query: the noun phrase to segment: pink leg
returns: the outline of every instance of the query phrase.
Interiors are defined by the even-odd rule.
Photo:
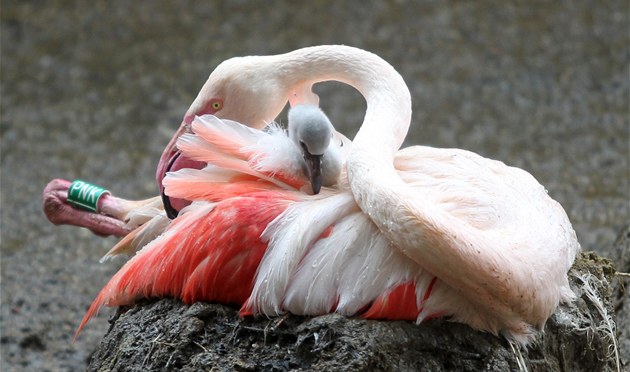
[[[46,216],[53,224],[57,225],[68,224],[87,228],[97,235],[102,236],[114,235],[122,237],[128,234],[132,230],[124,226],[126,221],[123,221],[129,211],[129,202],[111,195],[103,195],[98,202],[97,209],[99,213],[94,213],[76,208],[69,203],[67,199],[67,192],[72,182],[61,179],[54,179],[48,183],[42,194],[42,208]]]

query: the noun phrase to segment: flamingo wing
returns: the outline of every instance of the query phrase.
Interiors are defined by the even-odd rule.
[[[77,330],[77,336],[87,322],[103,306],[119,306],[131,304],[141,298],[176,297],[187,303],[198,301],[216,301],[224,303],[243,304],[247,299],[251,291],[255,274],[267,246],[260,238],[268,223],[285,210],[291,198],[280,192],[267,192],[228,199],[219,203],[196,202],[182,211],[182,215],[171,223],[164,234],[143,248],[118,271],[98,294]]]

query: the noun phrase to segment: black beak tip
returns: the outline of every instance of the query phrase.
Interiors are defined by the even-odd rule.
[[[168,196],[164,192],[162,189],[161,197],[167,217],[172,220],[176,218],[179,212],[173,207]],[[178,153],[173,156],[168,165],[166,172],[169,172],[175,162],[179,157],[182,154],[178,152]]]
[[[175,219],[178,215],[179,212],[174,208],[170,202],[170,197],[166,196],[164,192],[162,192],[161,196],[164,207],[167,217],[171,220]]]
[[[319,177],[312,177],[311,180],[311,185],[314,196],[315,195],[319,193],[321,189],[322,185],[322,180],[321,176]]]

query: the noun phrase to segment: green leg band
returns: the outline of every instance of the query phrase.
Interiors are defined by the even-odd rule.
[[[102,196],[109,193],[109,191],[95,185],[90,184],[81,180],[74,180],[68,191],[67,199],[69,203],[78,207],[92,211],[97,213],[97,206],[99,198]]]

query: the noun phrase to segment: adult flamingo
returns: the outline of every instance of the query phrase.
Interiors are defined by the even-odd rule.
[[[525,344],[531,338],[534,328],[541,328],[559,302],[573,298],[566,275],[580,246],[565,212],[528,173],[462,150],[413,147],[397,152],[410,123],[411,109],[409,92],[399,74],[381,58],[359,49],[341,46],[310,47],[278,56],[236,58],[223,63],[217,70],[232,94],[246,103],[256,89],[243,90],[247,85],[269,90],[260,97],[276,110],[284,97],[320,81],[338,80],[356,87],[367,100],[367,112],[347,161],[347,175],[351,192],[325,192],[316,197],[306,197],[287,190],[250,190],[242,194],[221,191],[213,194],[220,204],[197,202],[172,224],[170,229],[131,260],[100,293],[80,327],[103,305],[127,304],[140,297],[175,295],[188,302],[202,299],[244,303],[242,312],[272,315],[288,310],[302,315],[334,311],[371,317],[424,319],[438,315],[449,315],[455,320],[496,334],[500,332]],[[181,249],[199,243],[199,237],[177,245],[177,227],[209,228],[207,217],[221,218],[217,210],[229,205],[230,217],[238,216],[247,224],[234,226],[242,240],[209,256],[199,255],[203,249]],[[218,278],[253,279],[253,286],[216,287]],[[190,195],[166,181],[166,191],[176,197],[199,199],[201,195]],[[225,220],[213,220],[214,225],[226,226]],[[164,268],[176,270],[163,277]]]

